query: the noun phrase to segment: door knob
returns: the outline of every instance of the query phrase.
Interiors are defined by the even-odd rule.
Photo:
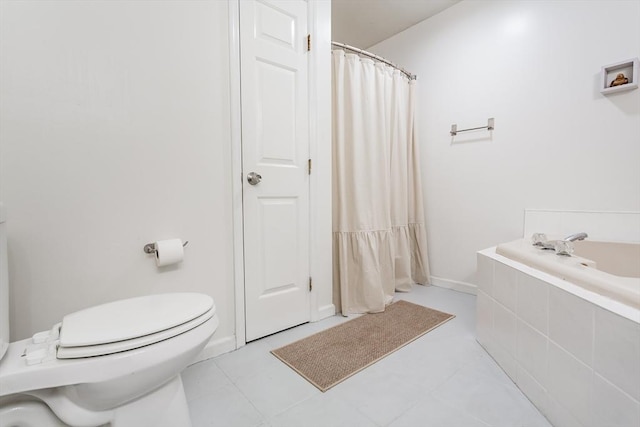
[[[249,174],[248,172],[247,179],[248,183],[252,185],[256,185],[261,182],[262,178],[258,173],[254,172],[250,172]]]

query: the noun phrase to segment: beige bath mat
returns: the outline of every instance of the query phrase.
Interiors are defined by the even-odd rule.
[[[456,316],[404,301],[398,301],[388,306],[383,313],[367,314],[272,351],[272,353],[323,392],[395,351]]]

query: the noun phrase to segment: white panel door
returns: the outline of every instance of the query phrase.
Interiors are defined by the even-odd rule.
[[[250,1],[240,1],[241,96],[242,108],[243,191],[246,341],[250,341],[308,321],[310,316],[309,295],[309,187],[308,162],[309,143],[306,35],[307,31],[307,3],[303,1]],[[260,176],[252,184],[247,181],[251,172]]]

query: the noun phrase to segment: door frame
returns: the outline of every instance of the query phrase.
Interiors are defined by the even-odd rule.
[[[331,7],[329,1],[308,1],[308,30],[311,37],[311,47],[308,72],[309,87],[309,154],[312,161],[312,170],[310,178],[309,266],[313,284],[309,299],[310,321],[317,321],[336,314],[332,299],[332,241],[331,178],[331,63],[330,55],[331,43],[330,33]],[[234,282],[235,320],[235,339],[236,349],[246,345],[245,324],[245,276],[243,222],[243,192],[241,103],[240,70],[240,25],[239,0],[228,0],[229,12],[229,63],[230,113],[232,172],[232,195]]]

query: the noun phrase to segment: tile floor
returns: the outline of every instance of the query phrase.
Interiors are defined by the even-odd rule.
[[[183,378],[194,427],[218,426],[231,427],[431,427],[534,427],[550,425],[475,340],[475,296],[437,287],[415,286],[410,293],[396,294],[397,298],[455,314],[455,318],[329,390],[324,394],[273,356],[269,351],[347,320],[339,316],[300,326],[251,343],[236,351],[192,365],[184,371]]]

